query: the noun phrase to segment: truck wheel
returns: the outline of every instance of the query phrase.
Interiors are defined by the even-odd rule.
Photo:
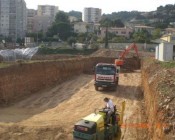
[[[112,89],[114,91],[116,91],[116,87],[117,88],[115,85]]]
[[[98,91],[98,86],[95,86],[95,90]]]
[[[113,140],[113,136],[111,135],[109,135],[108,138],[108,140]]]
[[[117,78],[116,80],[116,84],[117,86],[119,82],[119,78]]]

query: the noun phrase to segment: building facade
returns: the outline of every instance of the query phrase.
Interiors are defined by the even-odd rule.
[[[123,36],[127,38],[129,38],[131,34],[133,31],[133,29],[128,27],[120,28],[109,27],[107,31],[110,33],[115,34],[117,36]],[[101,33],[101,37],[105,37],[106,33],[106,28],[102,28],[100,29]]]
[[[33,32],[34,24],[34,18],[37,14],[37,11],[33,9],[28,9],[27,12],[27,33],[32,33]]]
[[[28,9],[27,26],[27,32],[30,33],[34,33],[41,32],[46,33],[48,29],[51,25],[53,22],[58,11],[58,7],[54,6],[46,5],[39,5],[38,8],[38,10]]]
[[[74,23],[74,32],[77,33],[81,33],[94,32],[94,24],[93,23],[81,22],[76,22],[78,23]]]
[[[97,23],[101,20],[102,10],[98,8],[84,8],[83,19],[84,22],[93,23]]]
[[[24,0],[0,0],[0,35],[1,35],[5,37],[9,37],[14,41],[15,41],[19,38],[23,39],[26,33],[27,21],[27,15],[26,4]]]
[[[49,27],[51,26],[52,22],[52,18],[49,16],[40,16],[36,15],[35,17],[34,15],[33,22],[33,31],[34,33],[39,32],[41,32],[46,33]]]
[[[135,26],[134,29],[136,32],[143,30],[145,30],[149,32],[151,34],[152,34],[155,28],[154,27],[146,26]]]
[[[51,16],[53,19],[53,21],[58,11],[58,6],[46,5],[38,5],[37,15],[40,16]]]

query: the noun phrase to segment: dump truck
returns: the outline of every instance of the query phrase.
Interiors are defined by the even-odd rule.
[[[119,78],[119,69],[115,64],[105,63],[98,63],[95,68],[95,77],[94,82],[95,90],[98,90],[99,87],[106,88],[110,88],[114,90],[116,90],[117,84],[118,86]]]

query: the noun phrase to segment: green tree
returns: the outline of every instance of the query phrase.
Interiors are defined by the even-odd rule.
[[[68,14],[62,11],[58,12],[55,18],[55,22],[58,23],[62,22],[65,23],[69,23],[70,22],[69,19]]]
[[[152,39],[157,39],[161,37],[161,30],[162,29],[158,28],[154,30],[152,34]]]
[[[126,38],[122,36],[115,36],[117,37],[113,37],[112,40],[113,43],[122,43],[126,42]]]
[[[147,30],[140,30],[142,31],[135,32],[133,33],[132,38],[134,42],[141,43],[146,43],[144,42],[149,43],[150,42],[151,36]]]
[[[73,16],[77,18],[78,18],[78,20],[82,21],[82,12],[76,11],[71,11],[67,14],[70,16]]]
[[[112,20],[106,17],[105,17],[101,19],[100,24],[101,27],[106,27],[109,26],[107,27],[112,26]]]
[[[52,37],[55,35],[57,35],[60,39],[65,41],[66,40],[72,35],[72,27],[69,21],[68,15],[64,12],[59,12],[56,16],[55,20],[51,27],[48,29],[47,36]]]
[[[76,38],[71,36],[72,37],[69,37],[67,41],[70,46],[73,44],[71,43],[76,43]]]
[[[124,27],[124,23],[119,19],[112,21],[112,26],[115,27]]]

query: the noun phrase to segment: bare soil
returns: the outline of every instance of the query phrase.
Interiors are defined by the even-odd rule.
[[[68,140],[72,140],[72,135],[73,125],[79,120],[89,114],[93,112],[95,108],[102,108],[104,105],[103,98],[107,97],[111,98],[116,105],[119,110],[121,109],[121,103],[126,100],[126,106],[124,118],[124,124],[121,129],[122,131],[121,136],[117,139],[124,140],[146,140],[147,138],[146,128],[135,127],[138,124],[146,122],[146,117],[144,116],[143,101],[143,94],[141,88],[141,75],[140,70],[132,73],[122,73],[120,76],[119,87],[118,85],[117,91],[95,91],[93,84],[93,75],[87,75],[83,74],[73,78],[68,81],[48,89],[36,94],[32,95],[25,99],[8,107],[0,108],[0,139],[5,140]]]

